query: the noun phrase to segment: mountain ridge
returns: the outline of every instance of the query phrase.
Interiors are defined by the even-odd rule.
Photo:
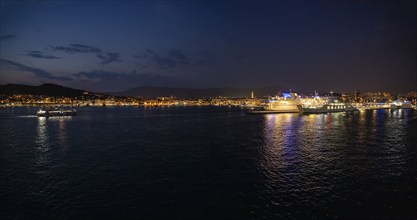
[[[253,90],[255,96],[262,97],[260,96],[276,95],[280,91],[284,89],[283,87],[279,86],[260,87],[246,88],[223,87],[209,88],[187,88],[165,87],[152,86],[146,85],[148,86],[143,86],[131,88],[123,91],[109,93],[113,95],[124,96],[135,96],[151,98],[158,97],[165,97],[174,96],[178,98],[205,98],[222,96],[227,97],[250,97]]]
[[[40,95],[60,97],[68,97],[75,98],[73,97],[92,96],[108,96],[104,94],[90,92],[85,90],[77,89],[51,83],[45,83],[38,86],[27,85],[23,84],[10,84],[0,85],[0,95],[12,95],[21,94],[36,95]]]
[[[136,87],[117,92],[104,92],[98,93],[80,89],[76,89],[60,85],[49,83],[45,83],[37,86],[21,84],[10,84],[0,85],[0,95],[12,95],[21,94],[40,95],[60,97],[65,97],[100,96],[106,96],[110,95],[115,96],[141,97],[145,98],[168,97],[173,96],[179,98],[206,98],[223,96],[224,97],[235,97],[237,98],[250,97],[253,90],[255,96],[259,97],[271,95],[269,96],[277,95],[280,91],[284,90],[281,86],[260,87],[246,88],[226,87],[204,88],[182,88],[153,86],[149,85]]]

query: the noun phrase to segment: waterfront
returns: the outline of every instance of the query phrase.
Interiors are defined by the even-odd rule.
[[[0,109],[0,199],[0,218],[73,219],[127,218],[144,219],[209,219],[312,218],[391,218],[404,219],[416,217],[417,193],[417,116],[416,110],[383,110],[313,115],[285,114],[248,115],[239,108],[207,107],[174,107],[156,108],[134,107],[86,107],[77,109],[79,113],[77,117],[39,118],[34,116],[37,108],[24,107]]]

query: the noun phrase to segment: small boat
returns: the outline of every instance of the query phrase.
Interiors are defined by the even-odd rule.
[[[52,108],[48,108],[50,109],[41,109],[37,111],[36,115],[39,117],[43,117],[60,116],[75,116],[77,113],[78,112],[74,109],[53,108]]]

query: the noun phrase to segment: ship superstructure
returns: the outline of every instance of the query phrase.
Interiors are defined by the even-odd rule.
[[[325,98],[315,98],[310,102],[306,101],[303,105],[299,105],[297,106],[300,112],[303,113],[326,113],[339,112],[358,111],[358,108],[354,107],[352,104],[346,103],[341,102],[333,97],[329,97]]]
[[[77,112],[75,109],[65,109],[61,107],[54,107],[46,109],[41,109],[37,111],[36,115],[39,117],[44,117],[61,116],[74,116],[78,113]]]
[[[289,92],[285,92],[280,96],[276,96],[269,99],[263,104],[262,103],[261,107],[249,112],[249,113],[256,114],[280,113],[298,113],[299,111],[298,107],[297,106],[302,104],[301,100],[297,93]]]

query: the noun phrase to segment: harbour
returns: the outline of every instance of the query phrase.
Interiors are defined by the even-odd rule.
[[[289,92],[291,93],[282,93],[282,96],[277,96],[264,100],[247,112],[250,114],[269,114],[290,113],[313,114],[318,114],[340,112],[348,112],[364,110],[396,109],[414,109],[417,107],[412,105],[409,101],[399,100],[376,103],[363,102],[361,103],[356,102],[352,103],[345,103],[332,95],[321,97],[317,95],[310,97],[300,97],[295,93]]]
[[[371,0],[317,1],[294,0],[272,1],[114,1],[72,1],[0,0],[0,220],[73,220],[131,219],[148,220],[195,220],[365,219],[417,219],[417,71],[416,67],[417,1],[375,1]]]

